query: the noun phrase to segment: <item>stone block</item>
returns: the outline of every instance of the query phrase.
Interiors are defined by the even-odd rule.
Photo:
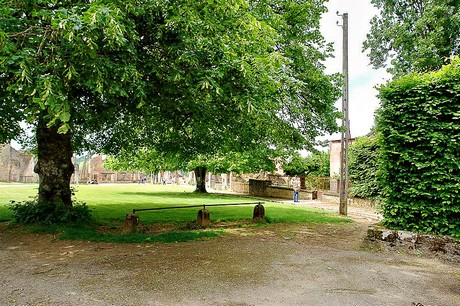
[[[198,210],[197,221],[198,224],[203,226],[211,224],[210,223],[210,215],[209,211],[205,209]]]
[[[126,214],[125,221],[123,229],[123,233],[133,233],[137,232],[137,227],[139,223],[139,218],[137,215],[130,213],[128,214]]]
[[[258,222],[260,220],[265,220],[265,209],[263,205],[262,204],[258,204],[254,207],[253,214],[253,220],[254,222]]]

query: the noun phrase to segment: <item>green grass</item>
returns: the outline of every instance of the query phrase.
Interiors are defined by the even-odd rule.
[[[232,195],[212,194],[194,194],[191,188],[176,186],[169,186],[145,184],[111,185],[102,185],[82,185],[74,186],[76,193],[75,199],[88,205],[96,222],[100,226],[111,227],[120,227],[124,221],[125,215],[135,209],[180,206],[250,202],[258,202],[258,200]],[[212,237],[223,234],[220,230],[169,232],[155,235],[137,234],[125,235],[96,231],[96,227],[67,227],[57,229],[61,234],[61,238],[94,241],[132,242],[161,241],[179,241]],[[325,211],[278,203],[264,202],[267,223],[336,223],[349,222],[349,219]],[[141,211],[136,213],[140,218],[142,225],[149,225],[170,223],[181,224],[196,220],[199,207],[182,209],[173,209],[154,211]],[[0,221],[10,221],[13,217],[12,211],[7,208],[11,200],[22,201],[36,195],[38,185],[11,185],[0,184]],[[207,206],[212,222],[235,222],[252,219],[253,205],[246,205],[242,206]]]
[[[161,242],[165,243],[178,242],[183,242],[191,240],[199,240],[218,237],[223,234],[223,231],[201,231],[167,232],[153,235],[151,234],[134,233],[130,234],[122,234],[104,233],[98,232],[92,229],[84,229],[71,227],[73,228],[67,228],[62,230],[59,239],[64,240],[82,240],[94,242],[104,242],[127,243],[144,243]]]
[[[6,207],[10,204],[10,201],[14,201],[18,202],[26,200],[38,193],[38,185],[34,184],[21,185],[19,184],[0,183],[0,222],[8,221],[12,219],[13,215],[12,211]]]

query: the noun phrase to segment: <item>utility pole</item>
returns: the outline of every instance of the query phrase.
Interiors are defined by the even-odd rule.
[[[349,93],[348,60],[348,12],[341,15],[337,12],[337,16],[342,16],[343,42],[343,72],[344,80],[342,90],[342,110],[343,114],[342,121],[341,142],[340,163],[340,190],[339,188],[340,196],[339,213],[342,215],[347,215],[348,193],[348,156],[349,128],[350,128],[349,121],[349,110],[348,112]]]

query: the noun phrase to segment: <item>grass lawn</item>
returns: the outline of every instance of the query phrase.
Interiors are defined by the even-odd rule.
[[[99,226],[121,226],[124,221],[125,215],[135,209],[194,205],[257,202],[258,200],[232,195],[212,194],[194,194],[192,188],[172,185],[167,186],[146,184],[108,185],[74,185],[77,201],[86,203],[91,210],[92,214]],[[319,223],[336,223],[349,222],[350,219],[319,210],[277,203],[265,202],[265,210],[268,223],[296,223],[300,222]],[[140,218],[142,225],[150,225],[170,223],[183,224],[196,220],[199,207],[182,209],[171,209],[155,211],[141,211],[136,213]],[[13,213],[7,207],[11,200],[23,201],[36,195],[38,186],[34,185],[0,184],[0,221],[12,221]],[[252,220],[253,205],[207,207],[210,213],[211,222],[234,222]],[[67,229],[63,235],[70,240],[73,232],[77,231],[81,238],[87,240],[97,240],[93,229],[87,229],[88,233],[83,233],[81,229]],[[145,235],[118,235],[118,240],[123,241],[137,242],[146,240]],[[187,235],[197,236],[203,235],[203,231],[199,234],[188,231]],[[169,238],[156,237],[157,241],[169,240]],[[175,237],[173,241],[182,240]],[[212,235],[211,230],[207,235]],[[166,232],[161,235],[168,235]]]

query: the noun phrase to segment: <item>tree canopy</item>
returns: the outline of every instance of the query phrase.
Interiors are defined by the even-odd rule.
[[[147,147],[164,156],[168,160],[176,159],[186,164],[221,172],[225,165],[230,172],[242,167],[254,169],[254,162],[235,165],[235,156],[247,154],[259,158],[259,170],[274,163],[268,158],[297,149],[311,149],[317,136],[334,131],[337,127],[335,121],[338,115],[333,105],[339,94],[338,87],[340,81],[337,75],[325,76],[322,61],[330,55],[331,47],[324,40],[319,31],[319,19],[325,9],[321,1],[270,1],[248,1],[244,15],[239,10],[238,18],[248,18],[249,26],[234,33],[228,29],[229,15],[212,15],[211,24],[205,29],[201,26],[207,17],[192,15],[182,22],[201,25],[189,31],[183,31],[190,26],[172,24],[166,38],[174,37],[174,46],[163,44],[167,50],[159,59],[165,62],[150,69],[161,69],[161,75],[171,75],[161,82],[161,89],[156,86],[148,89],[156,91],[148,96],[159,97],[158,105],[146,104],[129,118],[129,125],[122,121],[116,133],[124,142],[124,146],[131,145],[131,151]],[[166,20],[176,17],[177,11],[165,11]],[[105,147],[111,150],[119,145],[109,141]],[[260,161],[266,161],[265,167]]]
[[[148,87],[150,99],[158,99],[158,105],[144,105],[140,110],[141,114],[133,114],[128,125],[122,122],[116,133],[132,141],[133,148],[140,146],[154,147],[158,152],[175,155],[186,161],[193,160],[199,155],[210,156],[224,152],[260,151],[264,148],[310,148],[318,135],[330,132],[337,128],[335,121],[338,115],[333,105],[339,94],[337,76],[327,76],[321,63],[330,53],[330,45],[326,44],[319,31],[319,18],[325,9],[321,1],[288,1],[271,0],[241,2],[244,8],[219,15],[192,14],[178,23],[177,9],[163,12],[169,31],[163,39],[174,42],[173,46],[164,41],[160,44],[165,50],[151,69],[152,79],[162,74],[161,86]],[[234,33],[229,27],[230,20],[238,25]],[[223,8],[209,7],[209,11],[218,11]],[[190,4],[184,5],[183,10],[190,11]],[[108,141],[108,148],[117,147]],[[146,49],[159,48],[156,44]]]
[[[454,56],[459,54],[460,44],[460,2],[456,0],[371,0],[372,4],[379,10],[379,15],[372,18],[371,23],[371,29],[363,46],[363,50],[369,50],[370,63],[376,68],[382,68],[391,63],[391,67],[387,70],[394,75],[404,75],[412,71],[423,72],[437,70]]]
[[[293,154],[293,155],[283,168],[286,174],[290,176],[311,176],[326,177],[330,175],[330,159],[329,152],[315,151],[305,157],[303,157],[298,153]]]
[[[38,148],[38,164],[36,169],[40,177],[39,199],[63,202],[71,206],[69,182],[73,167],[70,159],[74,150],[92,148],[103,153],[117,153],[123,150],[138,150],[145,147],[186,162],[194,160],[197,156],[278,148],[297,149],[311,146],[316,136],[336,130],[337,112],[333,105],[339,94],[339,77],[324,74],[323,60],[330,56],[331,46],[325,42],[319,31],[320,16],[325,10],[323,0],[203,1],[172,0],[58,1],[49,0],[31,1],[4,0],[0,9],[0,78],[1,120],[0,141],[4,142],[21,134],[20,122],[28,122],[35,129]]]

